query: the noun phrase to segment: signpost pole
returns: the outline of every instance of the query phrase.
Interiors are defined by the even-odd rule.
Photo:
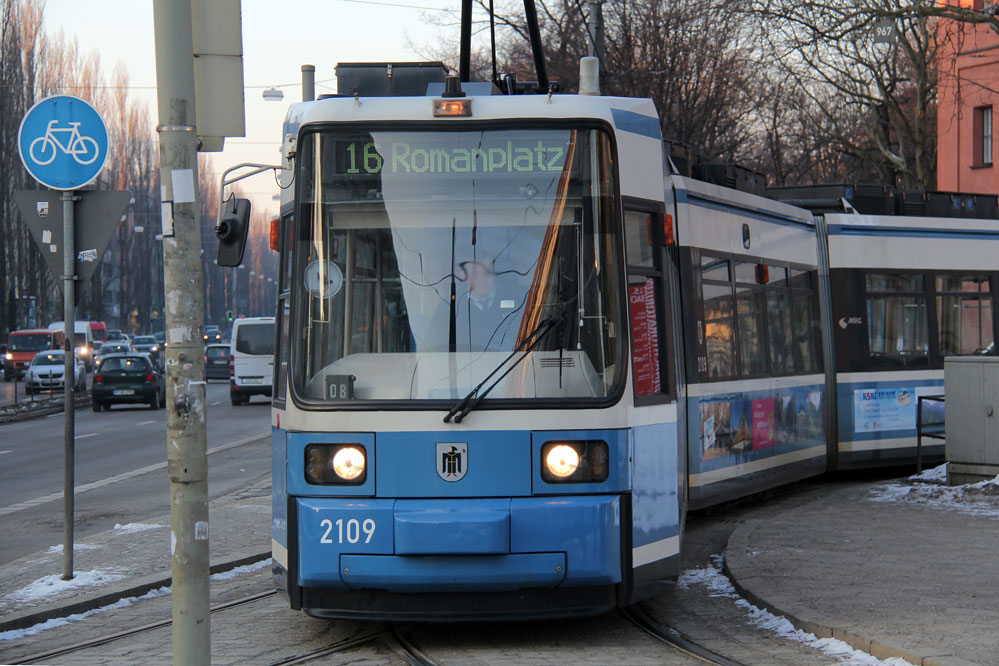
[[[74,339],[75,323],[75,255],[74,202],[76,195],[73,190],[62,192],[63,214],[64,347],[65,353],[63,378],[64,382],[64,523],[63,568],[62,578],[67,581],[73,578],[74,507],[75,461],[75,403],[74,399],[75,369]]]
[[[153,0],[157,78],[163,229],[167,391],[167,456],[170,487],[173,600],[173,663],[179,666],[210,664],[209,570],[209,526],[207,486],[206,414],[203,336],[203,293],[201,262],[200,214],[197,199],[197,159],[198,141],[195,112],[195,84],[192,27],[192,3],[188,0]]]

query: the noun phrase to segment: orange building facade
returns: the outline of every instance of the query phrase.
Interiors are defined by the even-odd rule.
[[[999,194],[999,157],[995,138],[996,116],[999,112],[999,34],[987,25],[947,21],[941,27],[939,45],[938,107],[937,128],[937,189],[941,191],[993,194]],[[974,0],[973,9],[977,11],[995,11],[998,0]],[[969,4],[958,0],[948,0],[948,4]]]

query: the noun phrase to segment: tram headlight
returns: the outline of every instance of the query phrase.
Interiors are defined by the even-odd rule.
[[[351,444],[308,444],[305,451],[305,476],[308,483],[315,485],[362,485],[366,479],[366,451],[364,445],[349,443]]]
[[[609,471],[608,444],[601,440],[582,440],[580,441],[553,441],[545,443],[541,450],[541,467],[543,481],[550,483],[599,483],[607,480]]]

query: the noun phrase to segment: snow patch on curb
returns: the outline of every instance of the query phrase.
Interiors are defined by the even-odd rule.
[[[92,615],[130,606],[140,601],[172,595],[172,586],[165,586],[150,591],[142,595],[123,598],[115,602],[83,612],[69,615],[61,618],[55,618],[21,629],[0,632],[0,642],[20,639],[37,634],[43,631],[83,620]],[[236,567],[227,571],[214,574],[210,576],[210,581],[221,581],[230,580],[242,575],[255,572],[271,566],[272,561],[269,557],[257,562]],[[48,576],[35,582],[28,586],[8,595],[3,598],[8,598],[23,591],[37,586],[43,581],[53,578],[57,579],[62,583],[73,583],[88,573],[96,572],[82,572],[71,581],[62,581],[58,575]],[[68,586],[60,589],[70,589]],[[123,576],[118,576],[115,580]]]
[[[70,580],[63,580],[60,574],[51,574],[38,579],[24,587],[7,594],[3,598],[19,603],[34,602],[58,595],[67,591],[87,587],[100,587],[123,578],[124,576],[108,569],[97,569],[77,572],[74,578]]]
[[[62,618],[54,618],[27,628],[0,632],[0,641],[15,640],[31,636],[40,632],[82,620],[92,615],[130,606],[139,601],[161,597],[171,594],[171,587],[160,587],[139,596],[123,598],[113,603],[80,613],[72,614]]]
[[[914,666],[903,658],[893,658],[881,660],[865,652],[855,649],[841,640],[830,638],[819,639],[816,635],[798,629],[786,618],[757,607],[741,597],[722,570],[723,555],[718,554],[711,557],[712,563],[703,568],[686,570],[681,575],[677,584],[682,590],[696,584],[707,587],[710,597],[732,598],[736,605],[747,612],[751,624],[762,629],[776,634],[782,638],[804,644],[838,660],[846,666]]]
[[[129,523],[124,525],[116,523],[113,528],[116,533],[121,534],[130,534],[142,532],[150,530],[164,528],[164,525],[155,524],[133,523]]]
[[[227,571],[210,575],[210,581],[220,581],[229,580],[248,573],[252,573],[269,567],[273,564],[271,558],[266,558],[257,562],[236,567]]]

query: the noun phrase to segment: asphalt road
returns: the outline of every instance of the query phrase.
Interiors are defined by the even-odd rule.
[[[116,523],[140,522],[146,516],[169,513],[169,482],[166,470],[166,409],[151,410],[145,406],[117,405],[109,412],[96,413],[89,409],[76,409],[76,496],[75,529],[78,537],[109,529]],[[63,542],[63,414],[55,415],[0,426],[0,564]],[[270,401],[255,396],[248,406],[234,407],[230,405],[227,381],[208,383],[209,496],[213,498],[234,491],[270,473]]]

